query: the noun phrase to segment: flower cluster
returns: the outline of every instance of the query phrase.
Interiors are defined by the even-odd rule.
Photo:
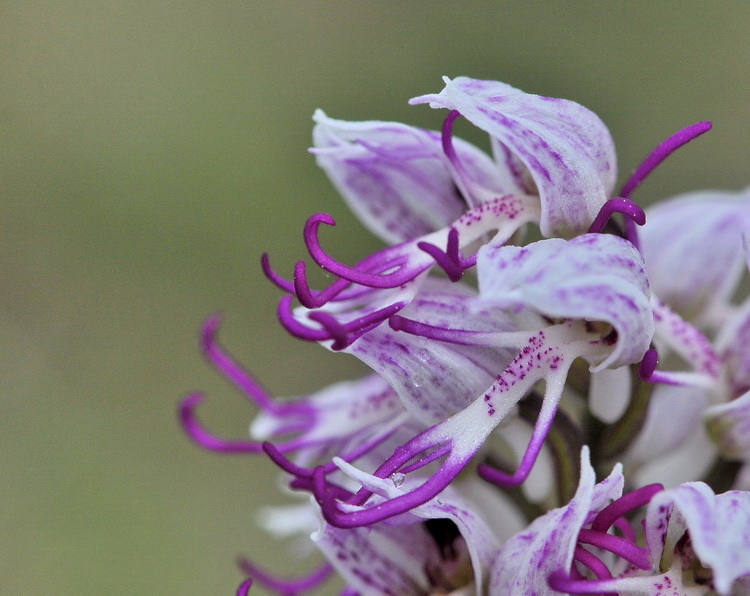
[[[336,225],[328,213],[312,214],[303,232],[311,261],[334,278],[326,288],[311,288],[307,261],[299,260],[290,279],[275,271],[267,254],[261,261],[267,277],[284,292],[277,309],[281,325],[294,336],[358,358],[373,370],[362,379],[344,381],[295,399],[275,399],[217,342],[218,316],[207,319],[201,342],[207,359],[260,409],[247,440],[222,440],[201,427],[195,412],[203,394],[189,394],[180,407],[185,431],[204,448],[223,452],[264,453],[285,472],[289,487],[305,497],[298,504],[264,511],[263,524],[277,535],[308,535],[326,562],[304,578],[276,578],[245,558],[239,563],[248,576],[237,593],[246,594],[253,581],[280,595],[302,594],[338,572],[346,585],[346,596],[613,594],[750,594],[750,396],[750,301],[740,302],[739,287],[750,249],[744,235],[750,228],[750,192],[704,191],[667,200],[645,212],[632,199],[633,192],[667,156],[711,127],[706,121],[688,126],[659,144],[616,193],[617,168],[614,144],[607,128],[595,114],[574,102],[527,94],[503,83],[465,78],[446,79],[443,91],[410,101],[448,110],[440,133],[391,122],[344,122],[316,111],[312,153],[352,210],[387,246],[352,266],[339,262],[320,244],[321,227]],[[453,135],[456,119],[463,118],[489,135],[491,156]]]

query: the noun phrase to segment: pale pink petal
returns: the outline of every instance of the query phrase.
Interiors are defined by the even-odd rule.
[[[609,367],[618,367],[639,361],[647,349],[653,335],[654,325],[649,299],[649,288],[640,254],[630,243],[616,236],[600,234],[587,234],[568,241],[557,239],[543,240],[523,247],[486,245],[479,251],[478,268],[480,295],[483,301],[505,307],[518,309],[529,307],[549,317],[560,317],[607,323],[617,332],[616,341],[605,359],[592,363],[592,370],[597,371]]]
[[[613,142],[607,128],[597,116],[575,102],[527,94],[503,83],[461,77],[451,80],[446,78],[446,87],[438,94],[431,94],[412,99],[411,103],[428,103],[433,107],[457,110],[476,126],[486,131],[494,141],[499,166],[511,171],[523,168],[516,176],[522,185],[526,177],[531,178],[526,184],[530,193],[539,195],[542,206],[541,228],[543,235],[569,237],[586,231],[602,206],[611,196],[616,178],[616,156]]]

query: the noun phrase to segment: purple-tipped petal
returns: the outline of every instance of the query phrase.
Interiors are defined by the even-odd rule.
[[[497,166],[516,174],[516,179],[523,185],[525,176],[530,176],[534,185],[525,184],[529,193],[539,195],[542,204],[541,229],[544,236],[572,236],[586,231],[613,191],[617,173],[614,144],[606,127],[594,113],[571,101],[542,97],[524,93],[503,83],[460,77],[452,80],[445,78],[446,86],[439,94],[424,95],[411,100],[411,104],[428,103],[433,107],[456,110],[476,126],[489,133],[495,145]]]
[[[650,344],[654,329],[649,297],[648,283],[640,254],[630,243],[616,236],[600,234],[587,234],[568,241],[557,239],[544,240],[523,247],[486,245],[479,251],[478,268],[480,295],[483,302],[509,308],[529,307],[546,316],[608,323],[616,333],[614,344],[605,356],[592,363],[592,370],[597,371],[609,367],[617,367],[640,361]]]

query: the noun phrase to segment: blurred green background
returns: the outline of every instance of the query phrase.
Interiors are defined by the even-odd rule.
[[[303,252],[300,229],[311,211],[330,211],[340,224],[324,238],[333,253],[351,260],[378,246],[351,217],[307,152],[314,107],[344,119],[396,119],[436,129],[444,116],[426,107],[408,107],[407,98],[442,88],[441,75],[499,79],[531,92],[574,99],[597,112],[610,128],[618,147],[622,179],[661,138],[699,119],[713,119],[716,129],[672,158],[637,193],[643,203],[695,187],[741,188],[749,183],[750,9],[747,3],[323,2],[0,2],[0,176],[2,192],[0,235],[1,522],[0,594],[231,594],[241,579],[233,557],[245,552],[279,573],[289,568],[279,546],[254,525],[256,506],[278,502],[276,472],[262,459],[202,453],[182,435],[174,414],[180,396],[200,387],[210,394],[200,413],[206,425],[223,435],[243,437],[254,411],[200,359],[196,333],[204,317],[220,308],[226,316],[221,339],[278,395],[294,395],[358,373],[352,361],[288,338],[274,323],[276,291],[261,276],[257,260],[265,249],[284,273]],[[484,142],[463,123],[457,133]]]

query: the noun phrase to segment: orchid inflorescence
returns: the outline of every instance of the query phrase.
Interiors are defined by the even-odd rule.
[[[617,172],[614,144],[607,128],[595,114],[574,102],[526,94],[501,82],[446,78],[444,90],[410,101],[449,110],[440,133],[390,122],[344,122],[316,111],[312,153],[355,214],[388,246],[350,267],[323,249],[319,232],[337,222],[325,212],[310,216],[303,234],[312,261],[334,279],[326,288],[311,288],[307,261],[298,261],[290,279],[275,270],[268,255],[262,257],[263,272],[283,292],[277,318],[291,335],[355,356],[372,368],[372,373],[292,400],[276,400],[217,342],[219,316],[211,316],[203,327],[202,346],[207,359],[260,409],[247,440],[223,440],[202,428],[195,413],[203,394],[188,395],[180,407],[187,435],[211,451],[266,454],[286,474],[291,489],[309,497],[298,504],[266,510],[262,521],[273,534],[310,536],[326,561],[304,578],[278,578],[244,557],[239,564],[248,577],[237,592],[245,595],[253,582],[281,595],[303,594],[338,573],[346,585],[344,595],[750,594],[750,440],[750,303],[737,295],[749,251],[750,192],[703,191],[676,197],[644,211],[631,195],[665,158],[712,127],[707,121],[690,125],[658,144],[615,195]],[[489,134],[492,156],[453,135],[459,117]],[[541,240],[525,241],[530,227]]]

